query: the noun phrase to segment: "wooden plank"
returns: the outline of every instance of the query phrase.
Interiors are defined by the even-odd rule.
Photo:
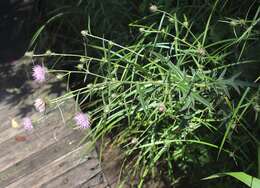
[[[27,81],[20,87],[19,85],[19,90],[23,90],[17,94],[13,94],[9,93],[7,98],[6,98],[2,102],[0,99],[0,114],[5,113],[5,117],[0,115],[0,122],[1,122],[7,118],[22,118],[21,113],[30,108],[32,111],[26,114],[31,115],[36,112],[34,109],[33,104],[35,99],[38,98],[44,98],[48,95],[48,98],[55,98],[64,94],[66,89],[66,84],[57,80],[54,76],[50,76],[49,81],[48,79],[48,84],[45,84],[39,87],[39,85],[30,80],[31,81]],[[69,103],[74,106],[75,105],[75,101],[73,100],[69,100]],[[1,92],[0,90],[0,97],[3,97],[3,95],[6,95],[6,92]],[[11,82],[9,86],[11,90],[15,88]],[[21,99],[20,101],[16,101],[16,100],[18,94]],[[12,80],[15,79],[11,77],[8,79]],[[10,100],[12,99],[13,97],[15,101]],[[28,88],[30,89],[25,89]],[[25,91],[28,90],[30,91]],[[67,100],[66,103],[68,102]]]
[[[98,165],[98,161],[97,157],[96,152],[92,152],[86,157],[82,158],[82,153],[84,150],[85,145],[81,146],[75,150],[68,153],[60,158],[59,158],[31,174],[22,178],[14,183],[7,186],[6,188],[36,188],[40,187],[45,184],[54,179],[77,167],[82,164],[87,163],[85,170],[87,171],[91,169],[96,167]],[[73,176],[77,175],[79,174],[73,174],[75,175]]]
[[[14,115],[15,120],[20,124],[21,128],[19,129],[15,129],[11,127],[11,119],[6,120],[2,125],[1,123],[0,132],[0,144],[5,141],[13,137],[18,134],[24,133],[24,131],[21,124],[21,118],[16,118]],[[44,114],[34,112],[32,116],[30,117],[34,120],[37,120],[42,119],[41,122],[45,121],[45,122],[49,121],[50,122],[60,120],[58,121],[62,121],[62,117],[60,112],[59,109],[53,109],[48,109],[48,111]],[[60,107],[65,113],[64,117],[64,121],[69,120],[67,119],[72,117],[68,114],[68,112],[71,112],[74,108],[71,101],[67,101],[69,102],[60,106]],[[43,129],[46,129],[46,125],[43,125],[43,123],[36,125],[36,127],[35,131],[42,131],[38,129],[42,124],[43,126],[42,130]]]
[[[111,188],[107,183],[105,179],[104,180],[104,176],[103,172],[101,172],[99,173],[93,177],[89,179],[85,180],[86,181],[82,184],[76,186],[75,188]]]
[[[10,184],[27,175],[35,171],[54,160],[64,155],[68,152],[76,148],[82,136],[82,133],[79,131],[74,131],[74,132],[60,141],[55,143],[44,149],[36,153],[35,153],[21,161],[17,163],[5,170],[1,172],[0,173],[0,187],[5,187]]]
[[[47,97],[50,98],[55,98],[65,93],[66,84],[62,83],[49,74],[48,82],[42,85],[36,84],[31,80],[27,80],[25,70],[20,74],[7,74],[3,82],[5,88],[9,88],[8,91],[0,90],[0,97],[3,96],[5,100],[0,100],[0,130],[0,187],[15,188],[60,188],[74,188],[87,187],[104,188],[108,186],[101,170],[99,161],[95,150],[91,151],[86,157],[85,146],[78,146],[78,143],[81,139],[84,133],[79,130],[74,130],[63,123],[59,109],[52,109],[48,108],[48,113],[44,115],[44,120],[37,122],[35,129],[31,132],[25,132],[22,128],[18,129],[11,128],[11,119],[15,118],[20,125],[22,116],[28,116],[35,120],[41,118],[42,113],[37,113],[33,107],[34,99]],[[66,124],[74,124],[72,117],[75,111],[75,101],[72,99],[60,105]],[[12,73],[19,72],[26,69],[21,68],[21,64],[16,64],[12,69]],[[16,140],[17,136],[21,136],[26,139]],[[29,59],[23,59],[26,63]],[[31,69],[29,65],[27,70]],[[10,84],[6,82],[10,80]],[[15,89],[19,86],[19,90]]]
[[[8,104],[1,102],[0,105],[0,114],[3,114],[4,113],[6,116],[1,116],[0,115],[0,119],[1,121],[6,119],[6,117],[7,116],[10,116],[10,114],[16,112],[17,110],[17,106],[13,108],[13,107],[10,106],[10,104]],[[0,93],[0,97],[2,97],[1,95]]]
[[[15,136],[16,135],[17,135],[25,131],[22,129],[15,129],[11,127],[11,120],[9,120],[5,121],[2,125],[1,123],[1,128],[4,130],[0,130],[0,144]]]
[[[122,165],[123,165],[123,156],[120,151],[120,149],[110,144],[108,144],[108,146],[103,150],[102,155],[102,159],[101,166],[107,181],[111,188],[118,187],[117,185],[119,178],[120,173]],[[110,142],[109,141],[108,137],[105,141],[108,142]],[[100,146],[101,143],[97,144]],[[124,187],[127,187],[125,184]],[[100,148],[99,149],[100,151]],[[112,159],[114,160],[111,160]]]
[[[31,102],[23,103],[25,102],[20,102],[20,104],[17,104],[13,106],[12,102],[10,102],[7,104],[5,104],[9,106],[5,107],[2,106],[4,106],[4,104],[2,103],[0,103],[0,106],[3,107],[3,109],[0,110],[0,114],[5,114],[4,116],[2,115],[0,117],[0,122],[6,121],[6,120],[14,118],[22,118],[22,113],[20,112],[24,112],[27,111],[27,115],[33,115],[31,114],[35,113],[33,106],[33,101],[29,101]],[[31,111],[29,111],[29,108],[33,110]],[[25,98],[28,96],[24,96]],[[1,98],[1,94],[0,96]],[[21,104],[22,103],[24,104]]]
[[[14,119],[21,125],[22,118],[21,116],[17,116],[18,112],[23,110],[24,107],[22,105],[21,107],[17,107],[17,109],[14,109],[11,113],[6,116],[8,117],[2,116],[0,116],[0,118],[3,118],[3,120],[0,119],[0,123],[3,122],[4,122],[0,127],[0,139],[3,140],[3,137],[6,136],[7,138],[7,134],[2,134],[2,132],[8,130],[6,129],[11,128],[11,120]],[[38,113],[35,111],[29,113],[27,117],[31,117],[34,121],[42,119],[46,121],[49,119],[50,120],[52,120],[53,117],[57,118],[57,117],[61,119],[62,121],[62,117],[60,111],[57,107],[52,107],[50,108],[48,107],[45,113]],[[67,115],[69,111],[70,113],[74,110],[74,106],[75,102],[72,100],[70,100],[63,104],[60,104],[60,108],[62,111],[63,112],[67,113],[64,117],[65,122],[71,115],[69,116]]]
[[[100,174],[101,170],[98,159],[97,160],[93,162],[96,163],[93,165],[88,161],[79,165],[75,168],[72,169],[56,178],[54,178],[48,182],[43,184],[41,187],[42,188],[55,188],[59,187],[66,188],[73,188],[79,186],[84,182],[95,177],[99,174]]]
[[[54,121],[50,122],[46,122],[46,124],[42,124],[39,129],[34,130],[34,132],[30,134],[23,135],[21,136],[26,136],[26,141],[22,142],[17,142],[15,138],[12,138],[7,141],[2,143],[0,146],[0,168],[1,170],[5,170],[19,161],[20,161],[32,154],[37,152],[43,149],[56,142],[62,138],[68,135],[73,131],[72,129],[67,127],[63,124],[59,118],[56,118]]]
[[[10,119],[15,118],[17,119],[22,117],[21,116],[17,116],[17,115],[21,109],[19,108],[21,107],[17,107],[15,108],[8,108],[4,110],[0,111],[0,114],[3,114],[1,115],[0,116],[0,123],[2,124],[4,122],[8,120],[12,120]],[[0,129],[3,130],[4,128],[3,129],[1,125]]]

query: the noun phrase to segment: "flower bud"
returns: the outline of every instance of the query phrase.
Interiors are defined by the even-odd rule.
[[[34,103],[35,109],[39,112],[44,112],[45,110],[46,104],[44,100],[40,98],[36,99]]]
[[[155,5],[151,5],[149,8],[149,10],[153,13],[157,11],[158,11],[158,7]]]

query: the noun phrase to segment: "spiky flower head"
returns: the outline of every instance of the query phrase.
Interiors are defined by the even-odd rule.
[[[33,128],[32,122],[30,118],[29,117],[25,117],[24,119],[23,117],[22,123],[25,130],[31,131]]]
[[[39,83],[42,83],[46,81],[47,68],[43,67],[45,66],[38,65],[34,65],[32,71],[33,69],[33,73],[32,75],[34,80]]]
[[[155,5],[151,5],[149,8],[149,10],[153,13],[157,11],[158,11],[158,7]]]
[[[46,104],[44,100],[40,98],[37,98],[34,102],[34,106],[36,110],[36,111],[40,112],[44,112],[45,110]]]
[[[197,49],[197,53],[201,56],[205,56],[206,54],[206,50],[204,48],[200,47]]]
[[[77,113],[74,118],[75,121],[78,126],[83,129],[90,128],[90,124],[89,117],[85,114],[81,112],[79,113]]]

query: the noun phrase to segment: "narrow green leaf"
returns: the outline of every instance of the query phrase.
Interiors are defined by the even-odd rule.
[[[242,182],[248,186],[248,187],[253,188],[260,188],[260,179],[257,178],[247,174],[243,172],[229,172],[225,173],[221,173],[212,175],[208,177],[201,179],[203,180],[207,180],[211,179],[218,178],[226,176],[230,176],[237,179],[238,180]]]

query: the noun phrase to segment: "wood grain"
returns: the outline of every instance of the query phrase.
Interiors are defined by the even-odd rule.
[[[83,158],[82,154],[84,146],[82,146],[78,148],[57,159],[45,166],[27,176],[24,177],[10,185],[6,186],[6,188],[18,188],[16,187],[23,188],[32,188],[41,187],[48,182],[63,175],[65,173],[86,162],[88,162],[87,169],[96,168],[98,161],[96,156],[93,152]],[[74,174],[75,177],[79,174]]]
[[[73,129],[74,125],[73,117],[75,113],[75,102],[72,98],[59,105],[60,109],[55,106],[48,106],[46,113],[37,113],[33,107],[33,103],[36,98],[54,98],[62,95],[66,92],[65,88],[67,84],[57,81],[51,74],[48,78],[48,82],[42,85],[38,85],[30,80],[29,81],[24,71],[23,65],[31,61],[27,59],[22,59],[24,64],[18,63],[13,68],[12,74],[3,74],[7,76],[0,81],[1,86],[0,90],[0,188],[82,188],[104,188],[109,187],[100,164],[99,158],[95,149],[89,150],[89,140],[83,144],[79,145],[85,134],[88,130]],[[22,118],[27,116],[31,117],[35,128],[30,132],[24,130],[21,124]],[[11,120],[14,118],[20,126],[15,128],[11,126]],[[32,67],[27,67],[26,70],[30,71]],[[16,74],[15,71],[23,73]],[[16,89],[18,87],[21,92]]]
[[[5,187],[9,184],[10,184],[27,175],[37,170],[47,164],[66,154],[68,152],[76,148],[79,142],[78,138],[82,135],[82,133],[78,131],[74,132],[63,139],[36,153],[35,153],[19,162],[18,162],[9,168],[1,172],[0,173],[0,187]]]

